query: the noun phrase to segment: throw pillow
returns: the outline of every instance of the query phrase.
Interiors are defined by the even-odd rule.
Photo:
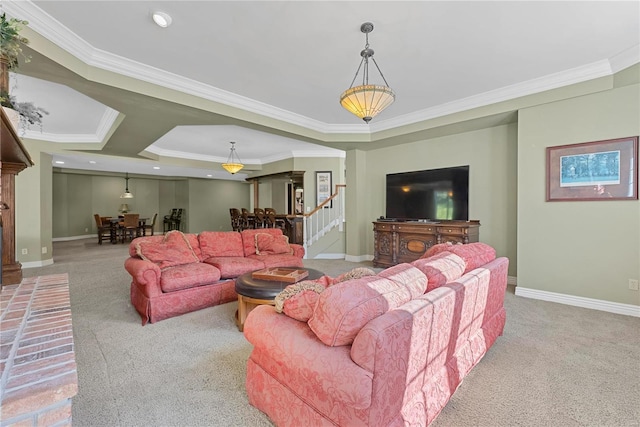
[[[288,286],[274,298],[276,312],[284,314],[299,321],[307,322],[312,314],[320,294],[325,290],[325,286],[318,282],[309,280],[296,283]]]
[[[256,255],[263,255],[286,254],[293,254],[293,250],[288,242],[288,236],[282,235],[276,236],[265,233],[257,233],[255,237]]]
[[[167,233],[162,241],[158,242],[153,239],[149,241],[142,240],[136,244],[136,253],[141,258],[156,263],[161,269],[177,265],[199,262],[199,261],[187,239],[182,232],[175,230]]]
[[[354,279],[360,278],[362,277],[375,275],[374,271],[368,268],[360,267],[353,269],[346,273],[340,274],[342,275],[337,276],[333,283],[338,283],[349,280]]]
[[[334,279],[326,275],[316,280],[306,280],[288,286],[279,294],[275,297],[275,308],[278,313],[283,313],[288,316],[303,322],[307,322],[312,314],[320,293],[330,286],[345,281],[362,277],[375,275],[375,272],[371,269],[359,267],[342,274]]]

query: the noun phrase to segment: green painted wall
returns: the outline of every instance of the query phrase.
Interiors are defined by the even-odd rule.
[[[162,232],[164,215],[169,215],[172,208],[183,208],[183,232],[199,232],[205,230],[230,230],[229,207],[248,204],[248,184],[234,181],[191,179],[166,180],[150,178],[134,177],[129,179],[129,190],[134,194],[134,198],[126,200],[131,212],[139,213],[143,217],[151,219],[158,213],[154,232]],[[53,172],[52,217],[53,238],[64,238],[89,235],[95,235],[97,231],[93,215],[97,213],[102,216],[118,216],[120,204],[125,200],[119,198],[124,189],[124,178],[118,177],[85,175],[73,173]]]
[[[52,208],[51,201],[52,193],[51,172],[52,168],[51,164],[52,158],[48,153],[38,152],[29,152],[36,166],[28,167],[17,175],[15,181],[15,203],[16,259],[22,263],[52,263],[52,244],[51,240],[52,226],[51,222]],[[27,255],[22,254],[23,249],[27,249]]]
[[[357,157],[347,165],[358,167],[362,161],[366,162],[365,181],[361,180],[361,169],[357,169],[359,179],[357,183],[358,199],[358,228],[356,232],[364,242],[368,255],[373,256],[373,234],[371,222],[385,213],[386,183],[386,174],[392,173],[466,165],[470,165],[469,192],[469,219],[480,220],[480,240],[496,248],[499,255],[510,257],[510,275],[516,275],[517,267],[516,235],[517,201],[517,124],[509,124],[471,132],[448,136],[366,152],[347,152],[348,158]],[[351,217],[347,216],[347,223],[351,226]],[[348,194],[352,194],[348,181]],[[351,177],[347,168],[347,179]]]
[[[188,231],[192,233],[199,233],[203,231],[231,231],[231,226],[229,209],[233,207],[239,208],[249,206],[249,185],[245,182],[217,180],[189,179],[189,195],[190,207],[188,212],[189,216]]]
[[[628,279],[640,279],[640,201],[545,202],[545,157],[546,147],[640,135],[640,86],[635,84],[593,94],[532,107],[521,110],[519,118],[518,153],[518,285],[526,288],[629,304],[640,305],[640,292],[628,290]]]

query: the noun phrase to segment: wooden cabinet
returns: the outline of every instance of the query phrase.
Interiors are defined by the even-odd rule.
[[[401,263],[410,262],[422,256],[427,249],[435,244],[449,242],[465,244],[478,241],[480,223],[476,220],[471,221],[445,221],[430,223],[414,221],[401,222],[379,221],[373,222],[374,228],[374,257],[373,264],[377,267],[387,267]]]

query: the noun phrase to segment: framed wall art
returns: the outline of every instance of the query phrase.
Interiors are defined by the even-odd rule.
[[[638,137],[631,137],[551,147],[546,148],[546,201],[638,200]]]
[[[332,180],[332,175],[331,171],[322,171],[320,172],[316,172],[316,183],[317,207],[321,204],[331,196]],[[323,207],[327,208],[332,208],[332,200],[326,205]]]

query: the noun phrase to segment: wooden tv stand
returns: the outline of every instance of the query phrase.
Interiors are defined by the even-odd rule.
[[[438,221],[430,222],[408,221],[404,222],[388,221],[374,221],[374,256],[373,263],[375,267],[389,267],[400,263],[411,262],[423,255],[426,250],[435,244],[449,242],[466,244],[479,241],[479,219],[470,221]]]

